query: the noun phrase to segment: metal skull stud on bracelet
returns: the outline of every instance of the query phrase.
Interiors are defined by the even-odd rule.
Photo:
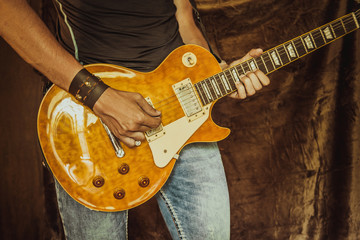
[[[69,88],[69,92],[79,101],[83,104],[93,110],[93,106],[102,94],[109,86],[104,83],[101,79],[95,76],[89,72],[84,68],[78,72],[72,81]]]

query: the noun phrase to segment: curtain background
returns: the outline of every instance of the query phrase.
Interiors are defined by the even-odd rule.
[[[217,103],[212,115],[218,124],[233,129],[230,137],[219,143],[227,176],[231,200],[231,239],[289,239],[293,240],[308,239],[360,239],[360,37],[360,31],[357,31],[271,74],[271,85],[244,101],[239,101],[226,98]],[[36,123],[37,109],[41,100],[42,77],[18,57],[4,41],[0,39],[0,66],[1,78],[0,99],[2,104],[0,123],[0,177],[0,239],[63,239],[63,233],[54,198],[53,183],[49,174],[41,164],[41,153],[37,140]],[[239,58],[252,48],[260,47],[266,50],[344,15],[354,9],[356,1],[306,0],[197,0],[210,41],[220,56],[228,62]],[[129,224],[129,239],[171,239],[153,199],[147,203],[130,211]],[[50,11],[52,6],[50,1],[30,0],[51,27]]]

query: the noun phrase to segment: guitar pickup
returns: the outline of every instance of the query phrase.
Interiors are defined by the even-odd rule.
[[[145,132],[145,136],[148,142],[154,141],[155,140],[164,135],[165,135],[165,131],[163,127],[162,123],[156,128],[154,128],[149,130]],[[148,97],[144,99],[154,108],[154,106],[150,98],[151,97]]]
[[[188,78],[171,86],[173,87],[173,89],[182,108],[187,117],[189,122],[191,122],[205,115],[205,111],[203,109],[198,98],[197,94],[196,94],[191,81],[190,78]]]

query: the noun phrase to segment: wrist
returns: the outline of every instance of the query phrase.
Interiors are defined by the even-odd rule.
[[[78,72],[75,76],[71,83],[69,88],[69,92],[79,101],[84,105],[88,107],[93,110],[93,107],[97,101],[104,92],[109,86],[104,83],[101,79],[95,76],[89,72],[84,68]]]

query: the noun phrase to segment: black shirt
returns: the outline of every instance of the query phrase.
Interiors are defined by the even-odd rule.
[[[178,24],[175,16],[176,8],[172,0],[54,0],[59,16],[57,36],[61,44],[70,52],[78,56],[78,59],[85,64],[94,63],[110,63],[130,68],[141,71],[149,71],[155,69],[170,52],[177,47],[183,44],[181,37],[178,30]],[[74,53],[78,48],[78,54]]]

